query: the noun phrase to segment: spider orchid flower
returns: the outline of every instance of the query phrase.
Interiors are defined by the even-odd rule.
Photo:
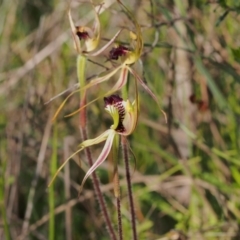
[[[124,101],[122,98],[117,95],[113,95],[104,98],[105,105],[105,109],[111,116],[113,120],[112,126],[107,130],[94,139],[90,139],[85,141],[80,144],[80,149],[78,150],[65,161],[58,169],[49,185],[53,182],[57,175],[66,164],[73,156],[87,147],[89,147],[105,141],[105,144],[100,154],[95,162],[90,168],[87,172],[83,180],[82,179],[81,190],[87,178],[105,161],[105,160],[109,154],[115,137],[118,133],[118,135],[127,136],[131,134],[134,131],[137,124],[138,114],[138,104],[136,100],[132,103],[128,100]]]
[[[129,32],[131,43],[132,50],[130,50],[130,48],[122,46],[123,45],[117,45],[111,50],[109,55],[110,59],[117,60],[120,56],[123,65],[129,65],[133,64],[138,61],[142,53],[143,47],[143,42],[141,28],[138,23],[137,21],[129,9],[119,0],[116,1],[122,6],[126,13],[133,22],[133,23],[135,27],[135,33],[132,31]]]
[[[106,96],[111,95],[122,88],[127,82],[128,78],[129,71],[134,77],[135,81],[138,81],[141,85],[155,101],[157,104],[167,120],[165,112],[160,108],[159,102],[155,94],[151,90],[145,83],[144,81],[130,65],[131,65],[138,61],[141,55],[143,48],[143,43],[141,29],[138,23],[134,17],[125,5],[119,0],[118,2],[124,9],[127,14],[132,20],[134,24],[136,33],[130,32],[131,48],[121,45],[117,45],[113,47],[109,54],[109,59],[116,60],[121,59],[121,63],[120,65],[103,76],[95,78],[83,87],[77,90],[72,92],[62,103],[54,115],[53,119],[55,119],[69,98],[74,94],[82,90],[86,90],[96,85],[108,80],[118,72],[120,71],[120,75],[118,80],[112,88],[107,92],[103,95]],[[89,105],[104,96],[99,96],[99,97],[89,102],[84,106],[75,111],[67,116],[71,116],[82,110],[85,107]]]
[[[115,35],[107,44],[97,51],[93,53],[94,50],[98,47],[100,40],[101,27],[99,17],[99,12],[101,9],[102,4],[97,11],[92,2],[92,0],[90,0],[90,2],[93,7],[94,12],[95,16],[95,21],[92,28],[90,28],[86,26],[75,26],[72,17],[70,8],[69,7],[68,14],[69,20],[73,38],[74,42],[74,46],[77,51],[79,54],[83,54],[89,56],[96,56],[100,54],[101,53],[113,43],[119,34],[120,34],[121,30],[118,31]],[[82,40],[83,41],[85,45],[84,48],[81,44]]]

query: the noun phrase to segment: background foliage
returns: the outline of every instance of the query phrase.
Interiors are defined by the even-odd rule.
[[[138,226],[139,239],[239,239],[240,203],[240,163],[239,159],[240,151],[240,37],[239,18],[240,5],[238,0],[199,0],[191,1],[170,0],[137,0],[131,2],[130,6],[142,27],[145,45],[142,61],[144,78],[150,88],[154,91],[168,116],[168,124],[151,98],[140,86],[141,112],[138,126],[130,141],[136,160],[132,159],[132,179]],[[76,54],[73,48],[66,11],[67,1],[47,0],[36,1],[2,0],[0,3],[0,104],[1,108],[0,121],[0,206],[1,210],[0,225],[0,239],[108,239],[90,181],[88,181],[79,199],[77,195],[79,185],[88,167],[84,160],[84,155],[76,156],[59,176],[52,189],[47,189],[51,171],[55,170],[60,163],[76,150],[81,140],[78,128],[78,116],[64,119],[64,115],[78,109],[78,95],[73,96],[55,123],[51,123],[51,118],[59,105],[77,82],[76,75]],[[128,20],[114,1],[105,1],[109,4],[101,16],[103,43],[112,36],[121,26],[127,26]],[[103,112],[103,102],[99,101],[88,107],[89,136],[94,137],[111,125],[108,115]],[[98,171],[112,220],[116,223],[116,211],[112,188],[112,164],[108,161]],[[124,169],[120,158],[119,167],[121,179],[124,233],[125,239],[131,239],[131,233],[125,183]],[[113,66],[107,59],[108,50],[95,61],[105,67],[88,62],[87,76],[88,78]],[[75,19],[83,19],[90,16],[90,6],[76,1],[73,10]],[[114,79],[89,91],[89,100],[105,92]],[[50,98],[68,89],[68,91],[50,103],[45,104]],[[93,148],[95,156],[100,152],[101,146]],[[124,33],[119,40],[125,41]],[[81,168],[77,167],[81,158]]]

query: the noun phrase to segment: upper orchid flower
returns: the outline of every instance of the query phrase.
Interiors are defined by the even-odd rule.
[[[119,0],[117,0],[119,4],[123,7],[126,13],[133,22],[135,29],[135,33],[132,31],[129,32],[131,42],[130,43],[131,49],[122,45],[116,46],[111,50],[109,55],[110,59],[117,60],[120,56],[122,61],[123,65],[130,65],[136,62],[140,57],[142,53],[143,47],[143,42],[141,28],[133,15],[125,5]]]
[[[70,159],[77,153],[81,151],[85,148],[97,144],[101,142],[106,141],[101,153],[95,162],[90,168],[87,172],[82,182],[81,186],[82,187],[89,176],[96,170],[99,165],[103,163],[109,154],[113,143],[114,138],[117,134],[121,135],[126,136],[130,135],[134,130],[137,124],[138,114],[138,110],[137,101],[134,101],[132,104],[129,100],[125,101],[117,95],[113,95],[104,98],[105,106],[105,110],[112,116],[113,122],[112,126],[107,130],[97,137],[93,139],[86,140],[80,144],[80,149],[72,155],[60,166],[49,185],[53,182],[57,175]]]
[[[101,27],[99,17],[99,12],[101,9],[102,4],[97,11],[92,2],[92,0],[90,0],[91,5],[93,6],[95,17],[95,22],[92,28],[90,28],[86,26],[75,26],[72,17],[70,8],[69,7],[68,15],[72,33],[74,42],[74,45],[78,53],[81,54],[92,56],[94,56],[98,55],[102,52],[109,46],[113,43],[121,31],[120,29],[111,40],[104,46],[99,50],[93,53],[94,50],[98,47],[100,40]],[[83,41],[85,45],[86,46],[82,47],[81,42],[82,41]]]

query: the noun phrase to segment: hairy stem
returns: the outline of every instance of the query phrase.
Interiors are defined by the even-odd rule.
[[[107,230],[109,234],[111,240],[117,240],[117,238],[110,219],[108,211],[106,205],[105,200],[100,188],[100,182],[95,171],[92,174],[92,178],[94,189],[98,202],[100,206],[100,209],[103,215]],[[77,61],[77,70],[80,87],[83,87],[85,84],[85,72],[86,58],[83,56],[79,55]],[[88,139],[87,128],[87,117],[86,108],[83,108],[80,112],[79,118],[80,122],[79,122],[82,139],[84,141]],[[84,152],[88,161],[89,166],[93,166],[93,161],[91,152],[89,148],[86,148]],[[84,106],[86,103],[86,91],[80,91],[80,108]]]
[[[129,162],[129,155],[128,150],[127,141],[126,137],[122,136],[121,139],[122,146],[123,152],[124,164],[125,162],[126,177],[128,192],[129,203],[131,219],[132,231],[133,236],[132,238],[133,240],[137,240],[136,222],[135,218],[135,214],[133,196],[131,184],[131,180]]]
[[[119,240],[123,240],[122,222],[121,207],[120,189],[119,182],[118,166],[119,152],[119,139],[120,141],[119,135],[116,135],[114,139],[114,140],[111,151],[112,154],[111,154],[114,165],[113,181],[114,189],[114,195],[116,199],[117,212],[118,230],[118,238]]]
[[[121,207],[121,201],[120,197],[117,197],[116,199],[117,203],[117,207],[118,223],[118,234],[119,240],[123,240],[123,235],[122,226],[122,222]]]

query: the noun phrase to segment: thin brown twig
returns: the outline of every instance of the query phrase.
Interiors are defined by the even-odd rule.
[[[124,164],[125,162],[126,177],[128,192],[129,203],[131,219],[132,231],[132,238],[133,240],[137,240],[138,239],[137,235],[135,213],[133,197],[132,189],[131,184],[131,179],[129,163],[129,155],[127,145],[127,141],[126,137],[122,136],[121,139],[122,146],[123,152]]]

